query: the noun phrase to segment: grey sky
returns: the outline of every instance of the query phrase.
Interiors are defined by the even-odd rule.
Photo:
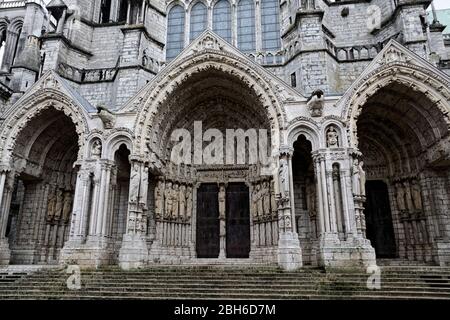
[[[450,9],[450,0],[434,0],[435,5],[436,9]]]

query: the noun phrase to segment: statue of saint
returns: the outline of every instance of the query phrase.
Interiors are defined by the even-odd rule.
[[[353,194],[358,196],[361,195],[360,184],[361,183],[359,171],[360,170],[360,166],[358,165],[358,161],[357,159],[353,159],[352,168],[352,184]]]
[[[155,217],[156,219],[160,219],[162,217],[163,207],[163,183],[162,181],[158,181],[155,188]]]
[[[185,221],[186,217],[186,189],[185,185],[181,185],[179,189],[179,215],[181,220],[182,218],[182,221]]]
[[[406,210],[405,199],[405,192],[402,183],[398,183],[396,189],[396,198],[397,206],[399,211],[403,211]]]
[[[191,186],[187,186],[186,191],[186,221],[189,222],[192,216],[193,208],[193,190]]]
[[[63,191],[60,189],[58,189],[57,192],[55,209],[54,218],[54,220],[59,221],[61,217],[63,209],[63,199],[64,201]]]
[[[94,159],[99,159],[101,158],[102,150],[102,145],[100,140],[96,139],[92,144],[91,151],[91,157]]]
[[[138,163],[133,163],[130,175],[130,185],[129,189],[130,195],[130,202],[133,203],[137,204],[139,195],[140,181],[141,177],[140,176],[140,168]]]
[[[171,191],[172,203],[172,214],[171,216],[173,220],[175,220],[179,218],[179,186],[176,182],[173,186],[172,193]]]
[[[339,147],[339,143],[338,134],[334,126],[331,126],[328,131],[327,134],[327,146],[330,147]]]
[[[70,219],[72,210],[72,193],[70,192],[66,192],[64,196],[64,198],[62,216],[64,223],[68,223]]]
[[[263,204],[263,208],[264,216],[266,217],[270,217],[271,215],[271,199],[270,186],[268,181],[264,181],[263,184],[262,190]]]
[[[359,165],[360,185],[360,195],[365,196],[366,194],[366,173],[364,170],[364,162],[360,160]]]
[[[172,190],[172,184],[171,182],[167,182],[166,187],[164,191],[164,207],[165,213],[164,217],[167,218],[173,217],[172,216],[173,207]]]
[[[56,203],[57,200],[56,195],[54,192],[50,192],[48,196],[47,213],[47,221],[50,222],[52,221],[55,215]]]
[[[226,213],[226,192],[225,187],[224,185],[220,185],[218,196],[219,206],[219,218],[221,219],[225,219]]]
[[[280,158],[279,176],[280,182],[280,191],[282,198],[289,197],[289,189],[290,191],[289,184],[289,171],[288,164],[286,160],[287,159],[282,158],[281,160]]]
[[[422,210],[423,208],[422,198],[421,189],[419,184],[417,180],[415,180],[412,185],[412,195],[415,209],[418,211]]]

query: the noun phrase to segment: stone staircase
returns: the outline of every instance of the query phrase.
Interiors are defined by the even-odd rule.
[[[360,270],[325,270],[310,268],[305,268],[297,272],[284,272],[274,267],[248,266],[244,268],[221,266],[191,266],[187,267],[157,266],[142,270],[126,272],[116,268],[108,268],[96,270],[81,270],[81,290],[68,290],[66,282],[69,276],[63,269],[45,269],[13,275],[7,275],[7,281],[0,281],[0,299],[208,299],[228,300],[233,299],[257,300],[274,299],[443,299],[450,299],[450,268],[423,266],[419,267],[399,266],[382,266],[380,290],[368,290],[367,285],[368,274]]]

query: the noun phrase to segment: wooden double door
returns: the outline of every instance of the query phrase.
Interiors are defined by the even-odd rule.
[[[226,258],[248,258],[250,251],[250,229],[249,188],[243,183],[229,183],[226,188],[226,217],[225,221],[226,241]],[[219,188],[217,184],[202,184],[197,192],[197,204],[196,249],[198,258],[218,258],[220,253],[220,234],[219,203]]]

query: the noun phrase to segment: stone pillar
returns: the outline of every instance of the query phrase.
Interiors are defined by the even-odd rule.
[[[10,261],[10,257],[11,255],[8,240],[6,236],[6,230],[8,221],[10,205],[11,201],[14,184],[14,174],[7,168],[0,168],[0,233],[0,265],[8,265]]]
[[[302,265],[302,253],[298,235],[296,231],[294,222],[295,220],[294,204],[291,189],[293,184],[292,179],[292,165],[291,161],[292,159],[293,149],[285,146],[280,148],[278,179],[278,186],[279,193],[277,197],[278,212],[279,218],[279,231],[278,254],[278,264],[286,271],[299,269]]]
[[[123,237],[122,246],[119,255],[119,263],[121,267],[126,270],[142,267],[147,264],[149,255],[146,238],[147,226],[146,212],[147,204],[147,198],[145,189],[147,188],[149,171],[147,165],[143,162],[136,158],[131,158],[132,165],[131,168],[130,182],[129,199],[127,221],[127,232]]]
[[[226,259],[226,188],[225,184],[220,184],[219,189],[218,199],[219,207],[219,214],[220,234],[219,232],[220,238],[220,249],[219,258],[222,259]]]
[[[9,72],[10,67],[13,65],[15,51],[17,44],[19,40],[19,34],[20,33],[9,30],[7,32],[5,47],[1,69],[2,71]]]

